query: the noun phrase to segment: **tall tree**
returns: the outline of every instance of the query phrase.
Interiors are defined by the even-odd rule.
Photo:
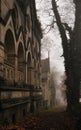
[[[75,98],[75,102],[78,103],[79,101],[80,91],[80,87],[81,73],[81,57],[80,59],[81,55],[81,35],[80,37],[81,33],[81,1],[79,0],[74,0],[75,6],[75,27],[74,25],[73,35],[71,40],[72,44],[72,59],[73,57],[72,61],[72,65],[74,78],[74,88],[75,92],[74,90]]]
[[[81,69],[81,62],[80,58],[81,54],[81,42],[80,44],[81,38],[80,39],[81,29],[81,23],[80,25],[81,21],[81,1],[79,0],[74,0],[75,6],[75,24],[73,32],[70,27],[66,24],[63,24],[61,21],[61,20],[57,7],[56,1],[54,0],[52,0],[52,3],[53,11],[55,15],[57,25],[61,36],[62,42],[63,51],[63,55],[65,59],[65,67],[67,78],[66,82],[67,88],[67,105],[68,103],[67,108],[69,110],[73,110],[77,105],[78,107],[79,101],[79,95],[80,91],[79,90],[80,86],[81,72],[80,73]],[[68,30],[70,36],[70,40],[69,41],[66,34],[66,30]]]

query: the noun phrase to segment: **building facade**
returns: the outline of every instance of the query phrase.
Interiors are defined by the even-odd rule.
[[[32,112],[36,110],[40,107],[41,99],[40,77],[40,65],[41,53],[40,55],[41,47],[41,40],[42,36],[40,24],[37,18],[36,12],[35,1],[36,0],[0,0],[0,118],[3,122],[7,117],[10,122],[15,122],[15,121],[20,119],[26,115],[28,114],[26,113]]]

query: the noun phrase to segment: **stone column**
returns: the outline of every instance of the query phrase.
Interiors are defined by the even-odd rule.
[[[25,82],[27,85],[27,64],[26,62],[25,71]]]
[[[32,66],[31,71],[31,85],[34,85],[34,68]]]
[[[0,40],[0,76],[3,77],[3,70],[4,66],[3,68],[4,64],[4,45]]]
[[[18,69],[17,71],[18,67],[18,58],[16,54],[14,58],[15,58],[15,62],[14,75],[14,82],[17,83],[18,81]]]

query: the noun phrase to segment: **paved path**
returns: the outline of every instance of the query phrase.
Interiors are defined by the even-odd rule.
[[[3,128],[3,130],[35,130],[33,129],[38,130],[75,130],[75,127],[77,122],[77,118],[75,117],[74,117],[66,112],[40,112],[40,113],[33,115],[31,115],[26,118],[21,122],[16,123],[16,125],[11,125],[7,128]]]

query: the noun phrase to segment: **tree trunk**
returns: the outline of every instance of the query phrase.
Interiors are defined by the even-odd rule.
[[[74,96],[75,100],[75,104],[79,104],[80,92],[80,88],[81,74],[81,0],[74,0],[75,6],[75,24],[73,32],[72,43],[73,43],[72,48],[72,64],[74,79],[74,91],[75,89],[74,93],[75,97]]]
[[[80,83],[80,79],[81,75],[80,68],[81,67],[79,62],[81,62],[81,60],[79,58],[81,55],[79,55],[81,52],[80,48],[81,48],[80,40],[81,38],[80,39],[81,35],[80,37],[81,26],[80,21],[81,23],[81,8],[80,1],[79,5],[76,5],[75,21],[75,27],[73,33],[72,32],[70,41],[68,41],[64,27],[62,24],[57,8],[57,6],[55,0],[52,0],[52,2],[53,12],[54,12],[57,24],[61,37],[62,41],[63,53],[65,54],[63,54],[65,61],[65,69],[67,78],[66,82],[67,88],[67,109],[71,111],[72,110],[75,108],[76,104],[80,103],[79,102],[79,93]],[[78,0],[74,0],[76,1]]]

